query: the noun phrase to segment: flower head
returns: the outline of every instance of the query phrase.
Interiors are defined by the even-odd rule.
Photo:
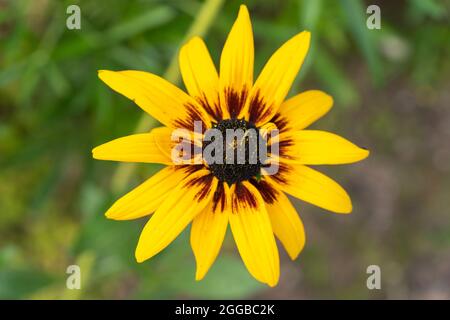
[[[339,213],[350,213],[353,207],[346,191],[335,182],[307,165],[337,164],[352,163],[366,158],[369,152],[334,134],[305,128],[330,110],[333,99],[323,92],[314,90],[301,93],[289,99],[285,99],[308,51],[311,33],[305,31],[297,34],[281,46],[268,61],[254,83],[253,79],[254,49],[252,27],[247,9],[243,4],[223,48],[218,72],[202,39],[194,37],[181,48],[179,56],[180,69],[188,94],[156,75],[140,71],[99,71],[99,77],[114,90],[133,100],[141,108],[164,125],[147,133],[136,134],[120,138],[97,147],[92,151],[95,159],[135,162],[158,163],[168,165],[142,184],[115,202],[105,215],[109,218],[119,220],[133,219],[151,215],[141,234],[135,253],[138,262],[144,261],[163,251],[191,222],[191,244],[197,264],[196,280],[203,279],[219,252],[229,223],[240,254],[249,272],[258,280],[274,287],[279,279],[279,259],[275,236],[279,239],[291,258],[295,259],[304,247],[305,239],[303,224],[285,193],[328,210]],[[213,141],[204,139],[212,129],[225,134],[230,130],[241,130],[243,139],[224,140],[218,144],[224,149],[217,163],[202,156]],[[194,152],[176,163],[173,158],[181,144],[173,139],[173,131],[182,128],[185,136],[183,144]],[[245,149],[243,162],[226,162],[237,150],[239,145]],[[258,157],[264,146],[268,149],[267,157]],[[195,123],[200,123],[202,130],[196,135]],[[257,143],[252,144],[250,137],[252,133]],[[256,157],[255,161],[249,161],[252,156]]]

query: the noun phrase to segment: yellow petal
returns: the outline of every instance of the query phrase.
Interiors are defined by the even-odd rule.
[[[340,185],[330,178],[319,172],[304,165],[292,164],[285,164],[281,163],[280,169],[276,175],[266,177],[269,179],[277,182],[282,190],[289,194],[302,200],[331,211],[338,213],[350,213],[352,210],[352,204],[350,198],[345,190]]]
[[[275,114],[287,95],[308,51],[310,43],[310,32],[304,31],[295,36],[282,45],[272,56],[263,68],[252,89],[245,110],[241,111],[241,116],[246,116],[248,112],[248,119],[257,125],[262,125],[271,119]]]
[[[99,78],[114,90],[132,100],[146,112],[165,125],[172,128],[182,127],[194,131],[194,121],[202,121],[204,127],[210,127],[210,118],[206,112],[194,99],[178,88],[167,81],[153,74],[141,71],[135,71],[131,70],[118,72],[105,70],[99,70]]]
[[[93,158],[101,160],[107,160],[129,162],[158,163],[167,164],[172,164],[171,157],[161,151],[161,149],[157,145],[155,141],[155,135],[151,133],[147,133],[143,134],[136,134],[123,137],[108,142],[97,147],[92,150]]]
[[[314,90],[310,90],[301,93],[283,102],[280,107],[273,121],[274,121],[280,131],[281,131],[286,127],[293,130],[300,130],[305,128],[326,114],[331,108],[333,104],[333,98],[322,91]]]
[[[286,156],[293,161],[300,164],[318,165],[331,164],[343,164],[356,162],[365,159],[369,154],[368,150],[360,148],[346,139],[335,134],[323,131],[313,130],[303,130],[292,133],[291,136],[293,141],[292,145],[287,148],[286,153],[281,156]],[[282,134],[280,140],[284,139]]]
[[[269,217],[263,200],[259,192],[254,186],[247,182],[242,182],[244,183],[232,186],[232,205],[233,211],[229,217],[230,225],[237,247],[245,265],[253,277],[262,282],[267,284],[272,287],[278,283],[279,275],[279,259],[278,252]]]
[[[230,194],[228,185],[225,183],[221,183],[221,187],[217,188],[216,192],[219,197],[216,202],[212,202],[206,207],[207,208],[195,217],[192,224],[190,241],[195,257],[197,265],[196,280],[202,280],[215,260],[220,250],[225,236],[228,223],[228,216],[230,212]],[[224,203],[218,203],[219,199],[224,199]]]
[[[303,224],[295,209],[288,198],[284,193],[280,192],[277,196],[276,202],[266,204],[273,231],[277,237],[281,242],[292,260],[296,259],[299,254],[302,250],[305,244],[305,234]]]
[[[224,118],[224,111],[227,113],[226,109],[222,110],[219,98],[219,77],[213,61],[205,44],[202,39],[198,37],[194,37],[181,48],[179,56],[179,63],[182,77],[187,90],[191,96],[195,98],[214,119],[218,121]]]
[[[150,258],[160,252],[168,245],[179,235],[198,213],[202,211],[211,200],[217,186],[217,179],[210,174],[209,170],[203,169],[192,174],[182,181],[174,188],[152,216],[145,226],[141,234],[136,250],[135,254],[137,262],[142,262]]]
[[[167,197],[168,195],[188,174],[184,168],[172,166],[170,166],[161,170],[146,181],[115,202],[109,210],[105,214],[108,218],[118,220],[127,220],[139,218],[153,213]]]
[[[229,34],[222,51],[220,62],[220,91],[222,104],[228,108],[231,117],[236,117],[244,107],[247,95],[253,83],[254,53],[253,32],[249,14],[245,5],[241,5],[238,16]]]

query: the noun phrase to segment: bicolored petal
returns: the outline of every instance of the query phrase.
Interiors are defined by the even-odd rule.
[[[93,158],[101,160],[107,160],[129,162],[158,163],[167,164],[173,164],[170,156],[163,152],[160,147],[156,143],[158,136],[151,132],[149,133],[131,135],[119,138],[98,146],[92,150]]]
[[[241,5],[238,16],[229,34],[222,51],[220,62],[220,93],[221,103],[228,109],[230,117],[237,117],[244,107],[247,95],[253,84],[254,52],[253,32],[249,14],[245,5]]]
[[[99,78],[114,90],[132,100],[145,111],[166,126],[173,128],[185,128],[194,131],[194,121],[199,121],[203,123],[203,128],[209,128],[211,124],[209,116],[205,110],[191,97],[183,91],[162,78],[153,74],[147,72],[130,70],[124,71],[117,71],[99,70]]]
[[[147,223],[144,228],[140,236],[135,254],[137,262],[142,262],[150,258],[160,252],[174,240],[186,227],[194,218],[198,214],[206,207],[211,200],[217,186],[218,180],[210,174],[208,170],[203,169],[195,172],[180,182],[178,186],[174,188],[158,208]]]
[[[278,283],[279,275],[279,256],[270,220],[262,197],[257,189],[248,182],[242,182],[241,184],[233,185],[231,190],[232,196],[232,212],[229,217],[230,225],[238,250],[248,270],[256,279],[273,287]]]
[[[310,42],[310,32],[304,31],[295,36],[282,45],[272,56],[266,64],[261,72],[254,85],[249,96],[245,109],[241,112],[241,116],[245,116],[251,122],[257,125],[261,125],[273,118],[288,93],[297,74],[305,58],[309,48]]]
[[[272,120],[280,131],[284,131],[288,129],[293,130],[301,130],[307,127],[327,113],[331,108],[333,104],[333,99],[330,95],[318,90],[309,90],[296,95],[293,97],[283,102],[279,108],[273,120]]]
[[[228,224],[228,217],[231,210],[230,203],[231,199],[228,184],[224,183],[219,183],[218,187],[212,201],[208,207],[194,218],[191,229],[191,235],[190,240],[192,249],[194,253],[197,265],[196,280],[202,280],[214,262],[221,248],[226,232]]]
[[[157,173],[140,185],[116,201],[109,210],[105,214],[108,218],[116,220],[127,220],[139,218],[153,213],[167,197],[172,190],[190,173],[183,167],[168,166]]]
[[[305,233],[302,221],[287,196],[283,192],[279,192],[275,201],[271,203],[266,203],[267,208],[273,231],[276,236],[281,242],[292,260],[296,259],[299,254],[302,250],[305,244]]]
[[[280,141],[284,139],[292,139],[292,143],[288,144],[280,155],[296,163],[312,165],[339,164],[353,163],[365,159],[369,154],[368,150],[359,147],[342,137],[338,135],[328,132],[316,130],[301,130],[296,132],[281,134]]]
[[[276,182],[282,190],[291,195],[304,201],[333,212],[340,213],[350,213],[352,210],[352,204],[349,196],[345,190],[337,183],[333,180],[325,175],[315,170],[303,165],[279,162],[278,174],[271,176],[267,176],[266,178]]]
[[[222,119],[228,112],[226,109],[221,107],[219,96],[219,77],[215,66],[207,48],[202,39],[198,37],[194,37],[181,48],[179,56],[179,63],[182,77],[187,90],[191,96],[197,100],[216,122]]]

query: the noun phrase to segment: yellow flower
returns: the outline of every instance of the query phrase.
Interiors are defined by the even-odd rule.
[[[266,63],[257,80],[253,82],[254,47],[251,22],[246,6],[242,5],[222,50],[219,74],[202,39],[194,37],[181,48],[179,58],[181,73],[189,95],[156,75],[140,71],[99,71],[99,78],[114,90],[133,100],[141,108],[164,125],[147,133],[126,136],[96,147],[92,152],[95,159],[133,162],[160,163],[168,165],[142,184],[118,200],[106,213],[107,218],[119,220],[135,219],[152,214],[141,234],[135,253],[138,262],[142,262],[156,255],[168,245],[192,222],[190,240],[197,264],[196,280],[203,279],[219,252],[229,223],[239,252],[249,272],[258,280],[274,287],[279,280],[279,257],[275,237],[279,239],[291,258],[295,259],[303,248],[305,241],[304,229],[300,219],[285,193],[328,210],[339,213],[350,213],[353,207],[347,192],[332,179],[305,165],[339,164],[356,162],[367,157],[369,152],[334,134],[322,131],[304,129],[329,111],[333,102],[330,96],[320,91],[307,91],[285,100],[287,94],[306,56],[310,42],[310,33],[306,31],[299,33],[281,46]],[[172,130],[179,128],[194,130],[193,121],[200,121],[205,129],[216,128],[220,130],[241,128],[250,129],[278,128],[279,161],[276,175],[263,175],[267,164],[209,164],[204,161],[199,164],[174,164],[171,155],[176,142],[171,139]]]

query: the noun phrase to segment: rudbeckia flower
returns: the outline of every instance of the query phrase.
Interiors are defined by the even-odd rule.
[[[287,194],[335,213],[348,213],[352,211],[351,201],[346,191],[336,182],[306,165],[322,165],[352,163],[366,158],[369,152],[330,132],[304,129],[329,111],[333,103],[332,97],[322,92],[314,90],[301,93],[285,100],[287,94],[306,56],[310,43],[310,33],[306,31],[297,34],[281,46],[270,58],[254,82],[254,46],[251,22],[246,6],[242,5],[222,50],[219,73],[202,39],[195,36],[180,49],[179,64],[187,93],[156,75],[141,71],[99,71],[99,78],[114,90],[130,99],[163,125],[146,133],[129,135],[93,148],[94,159],[132,162],[159,163],[167,166],[113,204],[106,214],[108,218],[118,220],[134,219],[151,215],[140,236],[135,253],[138,262],[142,262],[161,252],[191,223],[190,240],[197,266],[196,279],[201,281],[218,255],[229,224],[240,255],[250,274],[258,280],[274,287],[279,280],[280,264],[275,235],[293,260],[298,256],[305,244],[304,227]],[[272,175],[264,174],[267,166],[264,162],[232,164],[174,162],[171,155],[176,144],[171,137],[173,130],[181,128],[193,133],[195,121],[200,122],[205,130],[215,128],[223,132],[228,129],[259,130],[270,128],[278,128],[277,142],[278,152],[276,173]]]

